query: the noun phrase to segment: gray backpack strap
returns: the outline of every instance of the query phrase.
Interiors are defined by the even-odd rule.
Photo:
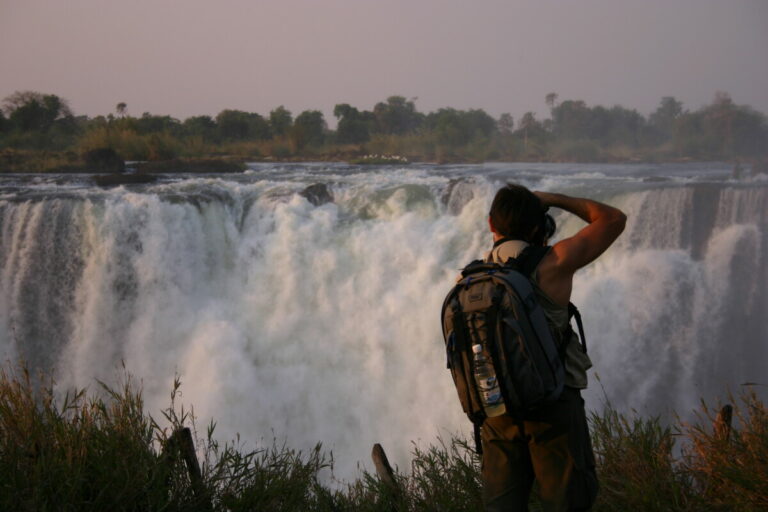
[[[587,355],[587,345],[582,321],[580,313],[577,307],[570,301],[568,307],[569,318],[575,318],[577,325],[580,339],[582,347],[582,351]]]
[[[557,345],[554,340],[543,309],[539,303],[530,280],[522,273],[513,271],[504,275],[503,279],[515,289],[528,313],[531,325],[539,341],[538,346],[538,354],[533,353],[533,357],[543,357],[546,361],[544,367],[549,366],[551,372],[548,376],[544,373],[541,377],[555,388],[554,397],[559,396],[564,386],[565,371]]]
[[[551,248],[550,246],[527,246],[517,258],[519,270],[522,274],[532,279],[532,277],[538,266]]]

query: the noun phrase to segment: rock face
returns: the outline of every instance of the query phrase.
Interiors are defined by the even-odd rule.
[[[311,203],[316,206],[319,206],[328,203],[333,202],[334,198],[332,193],[328,188],[326,184],[316,183],[305,188],[300,194],[300,195],[304,197]]]
[[[236,161],[217,159],[201,159],[176,159],[156,161],[141,162],[135,166],[137,172],[154,173],[204,173],[208,174],[217,173],[239,173],[245,171],[245,166],[242,162]]]
[[[83,153],[83,159],[89,171],[94,172],[109,172],[120,173],[125,170],[125,161],[111,148],[97,148]]]
[[[139,173],[131,174],[124,174],[116,173],[114,174],[98,175],[93,178],[96,185],[104,187],[131,184],[137,184],[150,183],[156,181],[157,177],[155,175]]]
[[[466,204],[474,198],[474,191],[471,183],[463,178],[458,179],[451,179],[447,187],[441,197],[441,201],[446,205],[448,212],[452,215],[459,215]]]

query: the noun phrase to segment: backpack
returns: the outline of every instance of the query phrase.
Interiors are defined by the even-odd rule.
[[[442,322],[448,368],[451,372],[463,410],[474,424],[476,451],[481,454],[480,428],[486,416],[474,375],[472,345],[481,344],[484,357],[492,363],[508,415],[522,419],[527,412],[558,399],[565,385],[564,352],[572,330],[568,327],[567,337],[551,331],[543,309],[538,302],[530,277],[549,248],[528,246],[517,258],[511,258],[503,264],[476,260],[462,269],[462,277],[447,295],[442,308]],[[575,316],[580,330],[583,348],[586,352],[580,316],[576,307],[569,303],[569,317]]]

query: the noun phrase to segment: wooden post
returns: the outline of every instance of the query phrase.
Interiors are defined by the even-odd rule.
[[[373,445],[372,457],[376,470],[377,474],[382,482],[395,491],[397,491],[398,487],[394,477],[394,473],[382,446],[378,443]]]
[[[399,505],[401,494],[400,488],[396,481],[392,468],[382,446],[378,443],[373,445],[372,454],[372,458],[379,478],[390,492],[392,499],[389,510],[392,512],[399,512]]]
[[[174,431],[167,441],[162,454],[171,465],[179,454],[186,465],[190,477],[190,481],[193,493],[197,499],[201,500],[206,510],[212,510],[212,506],[203,482],[200,466],[196,456],[193,438],[190,429],[185,427]]]
[[[720,411],[717,416],[714,423],[713,428],[715,438],[724,441],[728,441],[729,439],[732,427],[733,406],[727,403]]]

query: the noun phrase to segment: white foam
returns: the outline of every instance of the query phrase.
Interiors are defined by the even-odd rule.
[[[481,255],[491,242],[485,219],[496,184],[474,169],[448,206],[440,198],[451,180],[462,175],[414,168],[321,173],[300,168],[289,171],[255,169],[252,179],[198,177],[154,185],[145,192],[84,190],[81,198],[2,204],[2,255],[0,273],[0,348],[6,358],[31,355],[23,340],[15,341],[13,328],[49,303],[29,302],[25,290],[57,279],[57,262],[66,261],[74,281],[67,327],[49,330],[52,355],[56,354],[60,386],[93,386],[94,378],[113,381],[120,361],[143,383],[147,408],[156,418],[167,405],[174,375],[182,377],[183,403],[194,405],[201,424],[215,418],[220,438],[270,442],[274,435],[295,447],[309,449],[319,441],[334,452],[337,475],[352,478],[358,461],[366,462],[372,443],[381,442],[394,462],[406,469],[412,440],[428,443],[447,432],[470,432],[445,365],[438,311],[461,266]],[[765,351],[751,346],[749,337],[765,333],[766,275],[763,265],[765,189],[721,189],[710,215],[690,215],[699,190],[675,186],[640,189],[632,187],[596,189],[595,195],[630,212],[628,231],[598,262],[576,275],[574,298],[584,315],[592,357],[610,399],[620,407],[652,411],[695,406],[702,393],[723,389],[719,381],[758,380],[750,371],[764,365]],[[53,207],[71,221],[55,232],[78,242],[77,257],[40,252],[61,242],[51,235]],[[314,181],[328,184],[336,201],[316,208],[297,193]],[[570,236],[584,223],[560,213],[558,237]],[[753,356],[752,366],[729,357],[721,342],[725,335],[734,352]],[[570,181],[551,176],[539,186],[557,190]],[[587,395],[591,407],[598,407],[600,391],[594,383]],[[740,322],[747,331],[733,332]]]

